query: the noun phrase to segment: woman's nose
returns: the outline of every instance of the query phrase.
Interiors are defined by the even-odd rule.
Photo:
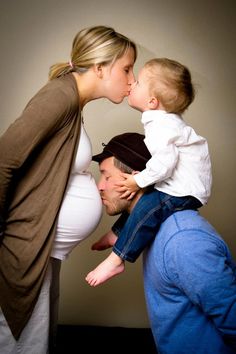
[[[131,85],[131,89],[133,89],[136,85],[137,83],[136,79]]]
[[[132,85],[135,81],[135,77],[133,71],[131,74],[130,72],[129,84]]]

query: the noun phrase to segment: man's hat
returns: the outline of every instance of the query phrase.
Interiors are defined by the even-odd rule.
[[[91,160],[101,163],[105,159],[109,157],[113,156],[128,166],[132,169],[136,171],[141,171],[145,168],[147,161],[152,157],[146,146],[144,142],[145,136],[141,134],[137,133],[130,132],[128,133],[121,134],[114,137],[106,144],[102,144],[104,147],[103,151],[99,154],[93,156]]]

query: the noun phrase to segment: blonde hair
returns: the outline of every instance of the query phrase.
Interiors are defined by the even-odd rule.
[[[166,111],[170,113],[182,114],[188,107],[193,101],[195,96],[195,90],[191,78],[191,74],[187,67],[174,60],[166,58],[155,58],[148,61],[144,66],[147,77],[149,84],[150,94],[153,95],[160,100]]]
[[[51,66],[49,72],[49,80],[59,77],[73,71],[81,73],[85,72],[95,64],[101,64],[105,65],[114,63],[118,59],[122,57],[130,48],[134,48],[134,56],[136,61],[137,51],[136,44],[123,35],[115,31],[113,28],[104,26],[95,26],[93,27],[86,28],[77,33],[73,41],[71,53],[71,60],[68,62],[58,63]]]

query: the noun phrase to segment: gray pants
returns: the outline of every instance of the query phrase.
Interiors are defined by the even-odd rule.
[[[16,341],[13,336],[2,312],[0,308],[0,353],[5,354],[49,354],[49,343],[52,348],[55,343],[57,322],[58,318],[59,294],[59,281],[61,261],[53,258],[51,258],[40,294],[31,317],[21,334],[19,339]]]

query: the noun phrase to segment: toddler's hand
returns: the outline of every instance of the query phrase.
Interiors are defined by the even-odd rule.
[[[117,186],[116,190],[121,194],[120,198],[126,198],[127,200],[131,200],[135,195],[136,193],[140,188],[137,184],[133,176],[133,175],[125,173],[121,173],[121,177],[124,179],[122,179],[118,182],[116,182],[116,186]]]

